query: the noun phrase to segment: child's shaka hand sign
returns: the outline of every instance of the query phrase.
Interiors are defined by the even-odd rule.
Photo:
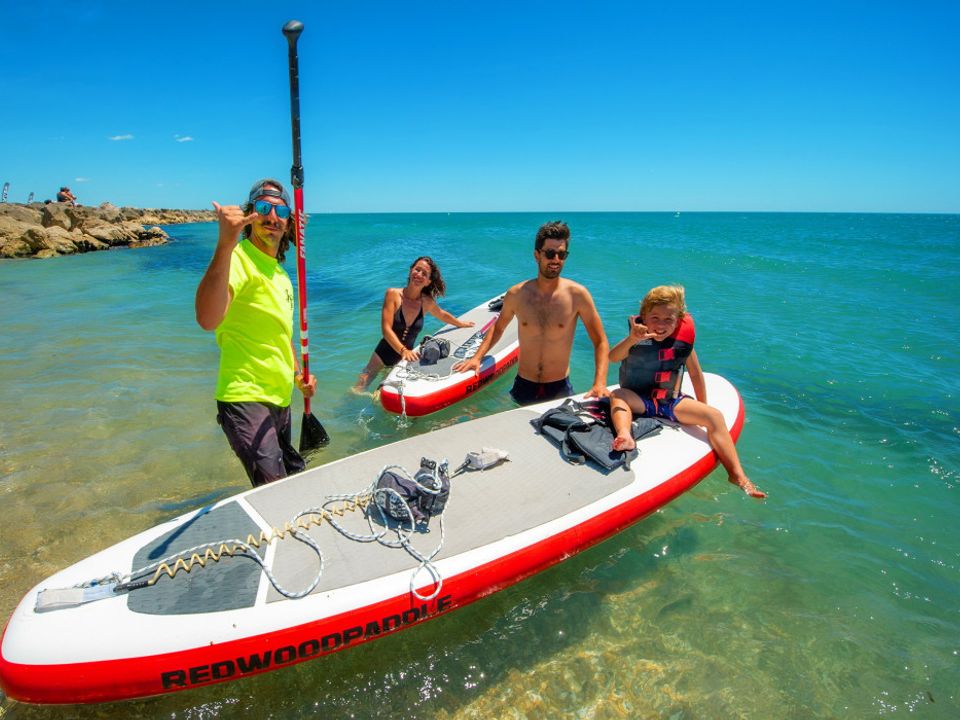
[[[647,325],[644,325],[639,315],[635,316],[630,316],[630,334],[633,339],[638,342],[647,339],[656,338],[656,333],[651,332]]]

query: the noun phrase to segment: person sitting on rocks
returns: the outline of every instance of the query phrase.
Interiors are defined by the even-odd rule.
[[[67,186],[62,186],[57,194],[57,202],[66,203],[70,205],[76,205],[76,198]]]

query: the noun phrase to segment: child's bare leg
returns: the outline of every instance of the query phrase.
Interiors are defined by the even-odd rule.
[[[632,391],[621,388],[614,391],[611,395],[611,418],[615,435],[611,446],[614,451],[630,451],[636,447],[636,443],[632,435],[631,426],[633,415],[628,399],[630,395],[637,396]]]
[[[759,490],[747,476],[742,467],[731,436],[721,413],[716,409],[691,398],[687,398],[677,404],[674,410],[677,419],[683,424],[695,424],[706,428],[709,442],[717,453],[721,463],[727,471],[729,481],[743,489],[750,497],[765,498],[767,494]]]

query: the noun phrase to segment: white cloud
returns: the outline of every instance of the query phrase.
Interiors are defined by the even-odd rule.
[[[108,139],[112,141],[120,141],[131,140],[135,137],[131,134],[120,135],[110,136]]]
[[[175,141],[179,143],[190,142],[194,140],[191,136],[182,136],[178,134],[174,135]]]
[[[82,177],[76,177],[74,182],[81,183],[85,183],[90,181],[90,178]]]

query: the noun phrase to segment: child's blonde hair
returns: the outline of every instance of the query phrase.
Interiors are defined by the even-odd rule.
[[[651,289],[642,300],[640,310],[640,315],[641,319],[645,317],[647,312],[655,306],[662,305],[674,305],[678,310],[678,319],[683,317],[686,313],[685,298],[685,290],[683,286],[676,285],[674,286],[663,285]]]

